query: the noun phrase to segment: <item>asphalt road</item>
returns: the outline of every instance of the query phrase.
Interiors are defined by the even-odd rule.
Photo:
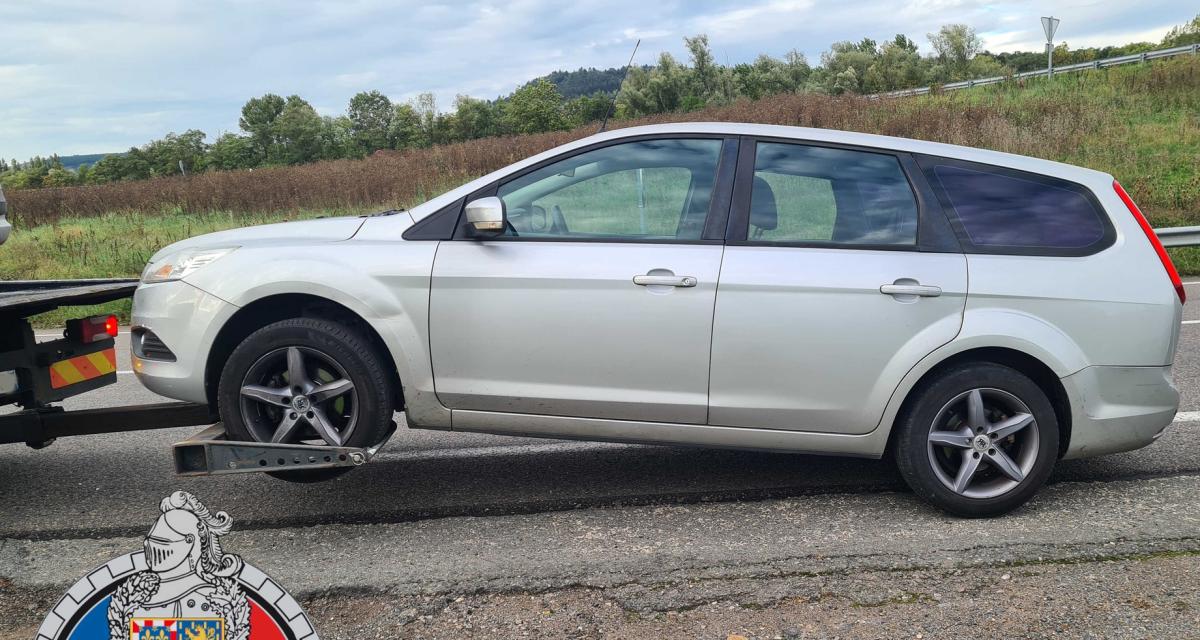
[[[907,492],[889,462],[762,453],[508,438],[400,429],[376,460],[331,483],[291,484],[258,474],[182,479],[172,474],[169,445],[194,433],[192,428],[62,439],[40,452],[17,445],[0,446],[0,636],[27,637],[60,590],[112,556],[137,549],[162,497],[183,488],[235,517],[227,546],[275,577],[307,605],[324,637],[518,635],[540,637],[632,635],[695,637],[747,636],[937,637],[970,629],[1021,636],[1094,634],[1098,637],[1185,637],[1200,624],[1200,589],[1178,583],[1195,583],[1200,547],[1200,307],[1187,305],[1175,373],[1183,395],[1180,419],[1157,443],[1137,452],[1059,464],[1049,487],[1017,514],[991,521],[955,520],[927,508]],[[70,400],[68,408],[161,401],[124,372],[115,386]],[[1123,579],[1098,591],[1085,584],[1116,566]],[[1059,586],[1063,595],[1046,601],[1047,580]],[[127,367],[126,337],[120,337],[118,362]],[[1200,300],[1200,282],[1188,291]]]

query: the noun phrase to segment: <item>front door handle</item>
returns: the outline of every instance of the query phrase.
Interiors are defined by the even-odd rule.
[[[697,286],[697,278],[689,276],[637,275],[633,277],[633,284],[643,286],[667,286],[687,288]]]
[[[880,286],[880,292],[887,295],[902,296],[936,297],[941,295],[942,289],[938,286],[914,284],[885,284]]]

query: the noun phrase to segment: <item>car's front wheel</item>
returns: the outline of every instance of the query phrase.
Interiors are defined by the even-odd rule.
[[[319,318],[296,318],[276,322],[252,333],[236,347],[222,370],[218,388],[218,410],[228,433],[235,439],[260,442],[321,444],[351,447],[366,447],[380,443],[388,432],[393,411],[388,371],[369,341],[356,330],[341,323]],[[276,476],[289,480],[310,481],[325,479],[338,474],[326,471],[280,472]]]
[[[1003,514],[1025,503],[1046,482],[1057,459],[1059,441],[1056,414],[1046,394],[1030,378],[1012,368],[992,363],[972,363],[951,368],[922,383],[898,423],[894,452],[900,472],[917,495],[952,514],[967,517],[985,517]]]

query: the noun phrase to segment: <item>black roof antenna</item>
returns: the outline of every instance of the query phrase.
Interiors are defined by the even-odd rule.
[[[617,98],[626,78],[640,44],[640,39],[637,39],[634,49],[622,75],[622,81],[617,90],[614,94],[597,133],[601,133],[605,131],[608,119],[613,110]]]

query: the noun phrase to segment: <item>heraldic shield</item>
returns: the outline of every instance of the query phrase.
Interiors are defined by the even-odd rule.
[[[38,640],[318,640],[307,616],[287,592],[259,570],[223,548],[221,537],[232,529],[232,518],[224,511],[212,513],[196,496],[179,490],[161,501],[158,516],[144,539],[142,550],[114,559],[76,584],[50,613],[39,631]]]

